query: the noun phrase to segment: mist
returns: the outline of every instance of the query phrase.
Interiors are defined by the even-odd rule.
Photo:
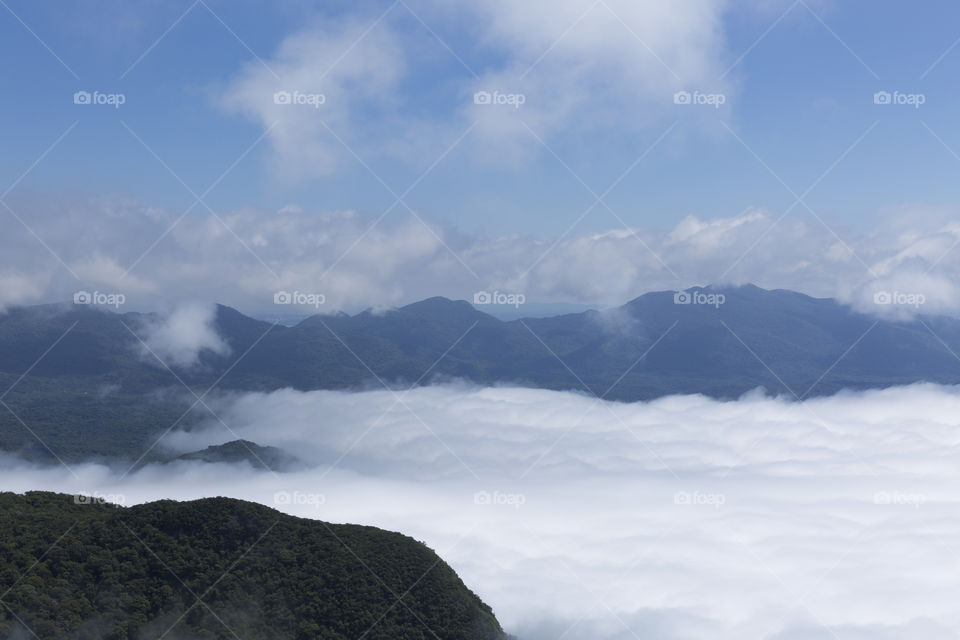
[[[433,547],[494,611],[507,630],[523,640],[554,638],[836,638],[840,639],[955,638],[960,627],[960,454],[960,388],[922,384],[791,402],[755,392],[732,402],[697,396],[674,396],[643,403],[613,403],[572,392],[446,384],[400,392],[280,391],[222,397],[210,405],[219,417],[190,431],[172,431],[161,443],[170,453],[187,452],[241,438],[284,449],[310,465],[307,469],[284,473],[254,470],[251,465],[190,462],[148,465],[135,471],[93,464],[41,468],[13,458],[3,461],[0,482],[7,491],[52,490],[132,504],[153,500],[227,496],[255,501],[294,515],[328,521],[368,524],[409,534]]]

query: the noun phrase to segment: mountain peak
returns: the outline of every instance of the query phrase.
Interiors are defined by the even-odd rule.
[[[490,316],[478,310],[466,300],[452,300],[439,295],[398,308],[399,311],[423,317],[468,318],[477,319]]]

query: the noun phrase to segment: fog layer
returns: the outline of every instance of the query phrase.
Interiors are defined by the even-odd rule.
[[[240,438],[282,448],[315,466],[291,473],[256,471],[246,465],[187,463],[152,465],[130,474],[96,464],[40,469],[9,460],[0,471],[0,486],[7,490],[45,489],[105,496],[130,504],[161,498],[188,499],[219,494],[256,501],[292,514],[331,521],[370,524],[406,533],[431,545],[493,609],[507,629],[524,640],[586,637],[604,640],[626,638],[955,638],[960,627],[960,428],[960,389],[921,384],[791,403],[754,394],[727,403],[698,396],[679,396],[632,404],[609,403],[571,392],[443,385],[396,393],[385,391],[246,394],[212,405],[221,418],[196,432],[171,432],[162,444],[181,452]]]

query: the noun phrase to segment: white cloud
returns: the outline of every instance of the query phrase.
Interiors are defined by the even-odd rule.
[[[604,403],[578,394],[513,388],[434,387],[412,390],[400,404],[389,391],[248,394],[214,407],[235,433],[263,444],[284,446],[320,466],[279,476],[223,465],[151,466],[122,480],[105,466],[78,465],[79,481],[62,468],[35,469],[14,463],[2,465],[0,482],[10,490],[49,489],[120,495],[129,503],[166,497],[235,496],[275,506],[274,494],[324,497],[279,506],[285,511],[307,517],[371,524],[407,533],[432,545],[522,640],[554,638],[573,625],[570,635],[608,640],[636,637],[905,639],[950,637],[960,620],[957,613],[960,521],[960,441],[954,425],[960,404],[958,388],[918,385],[790,403],[754,395],[726,403],[698,396],[669,397],[646,403]],[[206,431],[177,434],[170,442],[182,451],[235,438],[217,421]]]
[[[221,92],[221,104],[270,128],[277,176],[287,181],[325,175],[354,164],[353,151],[366,158],[387,154],[419,166],[430,162],[473,121],[480,125],[468,142],[483,158],[494,152],[498,163],[519,161],[540,146],[529,127],[548,140],[559,134],[588,134],[597,130],[636,133],[670,115],[670,120],[704,110],[676,108],[672,94],[679,89],[731,92],[722,77],[726,54],[721,22],[725,3],[702,0],[668,8],[652,0],[609,0],[599,3],[568,0],[515,3],[470,1],[450,5],[430,1],[393,7],[385,14],[324,21],[288,36],[265,62],[250,61]],[[443,90],[424,100],[421,73],[432,73],[438,57],[451,63],[476,49],[484,50],[484,59],[496,62],[442,79]],[[475,104],[473,95],[480,91],[523,95],[521,109]],[[319,108],[274,103],[275,91],[323,94],[326,100]],[[442,33],[443,45],[424,29],[408,29],[418,18]],[[445,31],[457,32],[456,40]]]
[[[616,127],[620,135],[645,128],[670,113],[673,120],[680,114],[672,100],[676,90],[731,91],[722,79],[726,54],[722,28],[723,2],[694,2],[672,5],[648,1],[618,0],[596,3],[573,0],[537,0],[521,3],[498,0],[491,2],[465,3],[466,10],[480,15],[478,38],[505,61],[502,66],[484,72],[471,85],[471,92],[482,90],[524,94],[526,100],[519,109],[471,106],[470,117],[480,119],[485,133],[494,135],[499,145],[507,137],[537,144],[526,130],[526,124],[547,138],[566,131],[586,132]]]
[[[270,130],[269,138],[273,146],[277,176],[285,181],[326,175],[337,169],[339,160],[351,154],[336,137],[348,136],[351,144],[367,146],[380,132],[380,128],[371,126],[396,99],[397,84],[403,74],[405,55],[397,36],[386,24],[370,29],[370,25],[355,19],[329,20],[288,37],[265,66],[259,61],[250,62],[225,89],[221,99],[225,108],[247,114]],[[368,139],[357,141],[350,134],[362,131]]]
[[[81,278],[75,280],[28,232],[15,230],[0,237],[6,268],[0,275],[10,285],[0,289],[0,303],[17,304],[70,299],[75,290],[118,292],[126,296],[126,309],[156,309],[192,300],[215,301],[258,313],[290,311],[273,305],[275,291],[297,291],[324,295],[324,305],[296,308],[296,312],[328,312],[400,305],[436,295],[469,300],[478,289],[524,293],[528,303],[567,302],[615,306],[648,291],[682,288],[697,284],[755,284],[767,288],[787,288],[822,297],[836,297],[862,311],[904,318],[920,313],[960,313],[960,246],[953,246],[956,235],[923,209],[897,210],[867,233],[839,229],[838,235],[802,213],[781,219],[759,208],[710,218],[690,216],[669,230],[639,227],[553,237],[468,235],[400,214],[373,225],[375,218],[355,211],[318,212],[291,206],[275,212],[246,209],[218,213],[222,222],[209,215],[186,216],[159,242],[150,248],[177,220],[177,212],[144,209],[131,202],[42,200],[17,202],[41,237]],[[875,293],[923,295],[923,304],[874,304]],[[909,218],[914,226],[905,230],[902,219]]]
[[[766,217],[762,211],[752,210],[730,218],[722,218],[706,221],[702,221],[694,216],[689,216],[683,219],[666,237],[664,242],[666,246],[686,244],[694,248],[704,251],[710,251],[718,249],[734,241],[736,232],[740,227],[752,223],[765,221]]]
[[[213,304],[186,303],[179,306],[159,320],[147,323],[143,328],[142,358],[154,363],[158,357],[167,366],[188,367],[198,364],[201,352],[207,350],[220,355],[227,355],[230,351],[229,347],[218,334],[215,326],[216,308]]]
[[[0,271],[0,312],[7,307],[33,303],[42,301],[51,281],[52,275],[48,269],[42,272],[27,274],[14,270],[8,270]]]

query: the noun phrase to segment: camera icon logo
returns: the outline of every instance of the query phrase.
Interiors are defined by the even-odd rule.
[[[73,100],[74,104],[82,105],[91,104],[91,94],[87,91],[81,91],[74,92],[73,96]]]
[[[688,505],[692,504],[692,496],[690,492],[684,491],[679,491],[674,494],[673,498],[674,504],[681,505]]]
[[[286,105],[291,104],[292,98],[291,93],[287,91],[279,91],[274,93],[273,98],[274,103],[280,105]]]
[[[874,304],[883,305],[888,305],[892,303],[892,296],[889,292],[883,291],[879,291],[874,294],[873,298]]]
[[[292,497],[290,493],[286,491],[279,491],[274,494],[274,503],[278,505],[290,505],[292,501]]]
[[[674,293],[673,300],[675,304],[691,304],[692,300],[692,297],[690,293],[685,291],[678,291]]]
[[[487,491],[479,491],[474,494],[473,499],[475,504],[480,505],[489,505],[492,503],[492,499],[491,494]]]
[[[292,296],[289,292],[285,291],[280,291],[275,293],[273,297],[274,301],[274,304],[283,305],[287,305],[292,304]]]
[[[874,104],[882,105],[891,104],[891,94],[886,91],[879,91],[874,94],[873,98]]]
[[[691,104],[691,94],[687,91],[679,91],[673,94],[673,103],[680,105]]]
[[[479,91],[474,94],[474,103],[478,105],[488,105],[492,103],[492,96],[490,92],[486,91]]]
[[[74,304],[80,304],[89,305],[92,301],[92,297],[90,293],[85,291],[79,291],[73,294],[73,300]]]
[[[489,292],[485,291],[480,291],[475,293],[473,298],[474,304],[478,305],[482,305],[491,304],[492,300],[492,296]]]

